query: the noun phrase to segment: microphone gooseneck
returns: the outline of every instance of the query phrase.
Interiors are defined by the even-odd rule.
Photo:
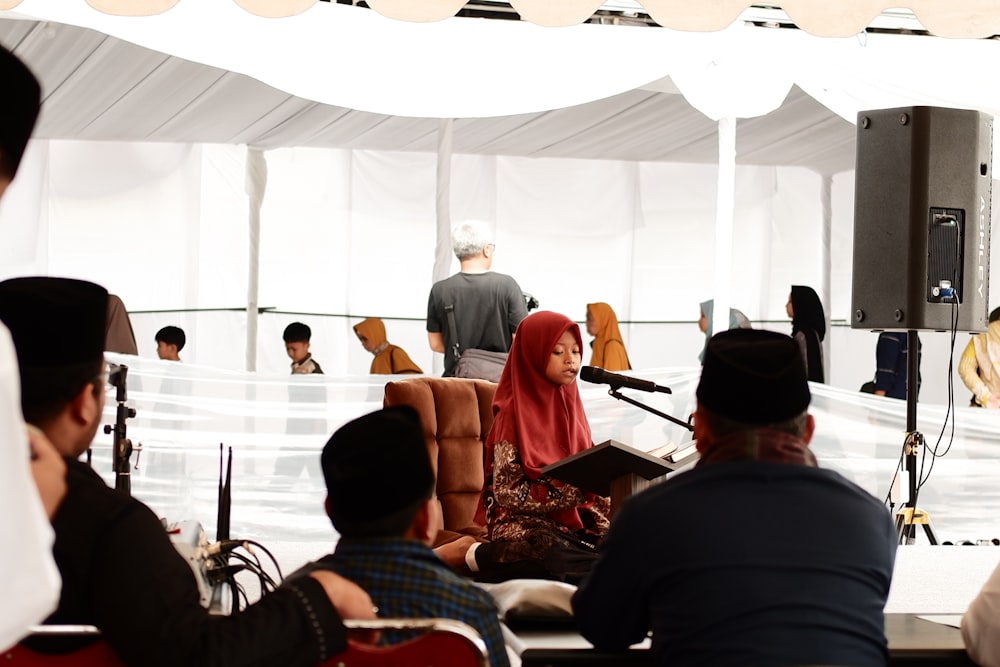
[[[591,366],[582,366],[579,379],[590,383],[610,385],[613,389],[626,388],[649,392],[672,393],[670,388],[658,385],[651,381],[627,376],[607,371],[599,367]]]

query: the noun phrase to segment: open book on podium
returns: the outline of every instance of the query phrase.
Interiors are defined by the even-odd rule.
[[[686,461],[672,462],[667,459],[678,449],[671,444],[648,453],[614,440],[608,440],[542,468],[541,473],[573,485],[585,491],[603,496],[610,496],[612,516],[616,513],[626,498],[641,491],[663,476],[685,465]]]

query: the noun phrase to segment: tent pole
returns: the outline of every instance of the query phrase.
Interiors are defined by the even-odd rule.
[[[821,260],[820,294],[826,318],[827,334],[823,342],[824,376],[830,382],[830,370],[832,366],[830,356],[832,332],[830,327],[831,313],[831,285],[832,263],[831,254],[832,232],[832,175],[824,174],[821,178],[820,198],[822,215]]]
[[[436,179],[436,207],[437,235],[432,279],[436,282],[449,276],[453,255],[451,244],[450,196],[453,129],[453,119],[440,119],[438,133]]]
[[[267,182],[267,164],[264,152],[257,148],[249,147],[247,152],[245,174],[245,191],[248,196],[248,271],[246,325],[246,371],[256,372],[258,327],[259,312],[258,307],[260,243],[260,212]]]
[[[723,117],[718,121],[719,153],[717,207],[715,234],[715,277],[712,331],[716,333],[729,329],[729,315],[731,299],[734,214],[736,155],[736,117]]]
[[[436,179],[436,241],[432,280],[436,282],[449,276],[453,255],[451,240],[450,194],[453,129],[454,119],[440,119],[438,131]],[[439,375],[443,372],[443,355],[433,354],[433,373]]]

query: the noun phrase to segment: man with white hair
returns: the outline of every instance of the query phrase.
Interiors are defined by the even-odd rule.
[[[445,355],[444,377],[453,377],[460,354],[468,349],[479,349],[496,352],[508,352],[518,325],[528,314],[522,290],[512,277],[490,271],[495,247],[492,231],[486,222],[474,220],[460,223],[452,232],[453,249],[461,264],[460,272],[434,284],[429,295],[426,325],[430,348]]]

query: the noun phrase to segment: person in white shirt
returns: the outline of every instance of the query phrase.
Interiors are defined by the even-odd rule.
[[[33,624],[41,622],[58,604],[61,581],[52,554],[53,532],[49,521],[66,493],[65,464],[44,435],[34,429],[30,436],[21,416],[19,375],[13,344],[8,330],[0,325],[0,504],[0,549],[4,562],[4,575],[0,580],[0,651],[16,643]],[[0,88],[3,92],[4,103],[0,105],[0,198],[13,180],[39,111],[41,95],[38,82],[24,64],[6,49],[0,46]]]

